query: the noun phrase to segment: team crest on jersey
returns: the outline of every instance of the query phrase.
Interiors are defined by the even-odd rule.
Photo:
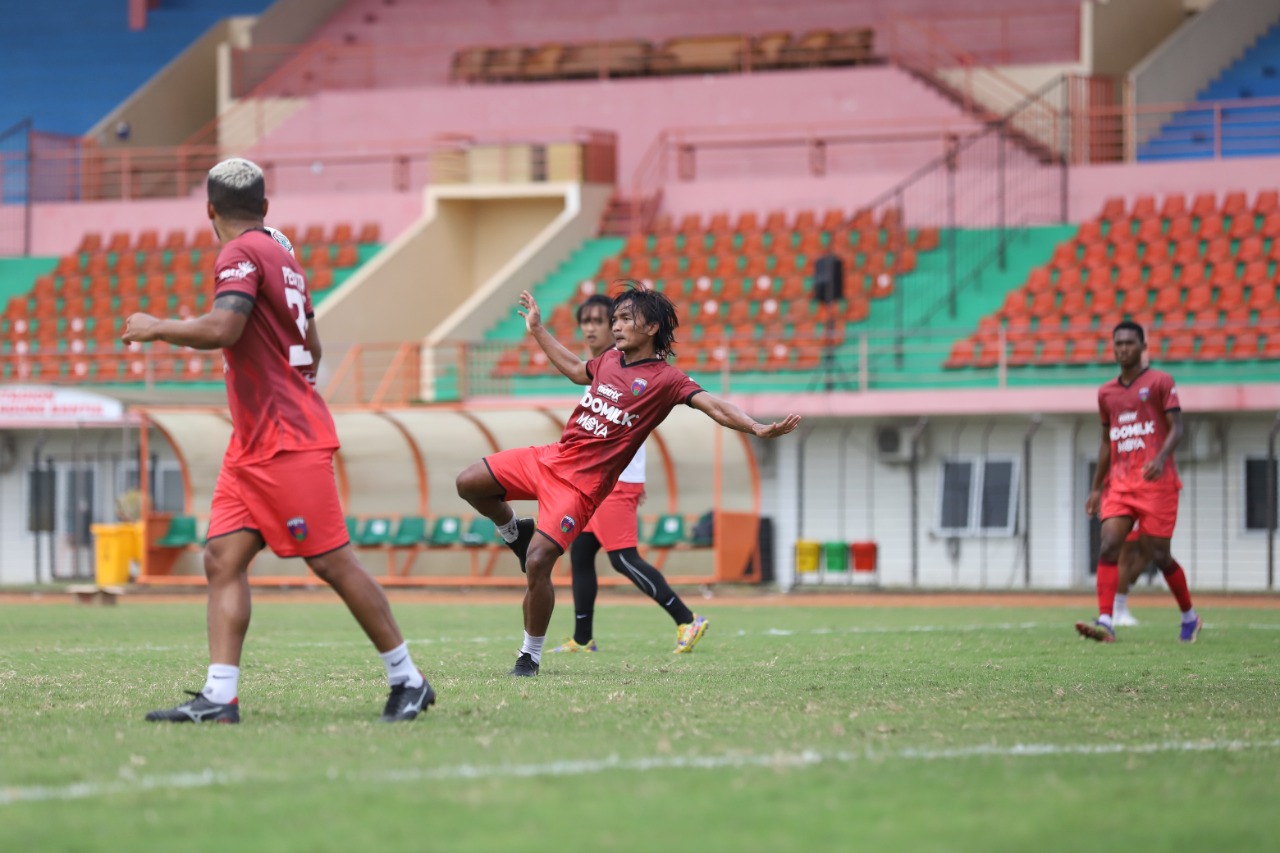
[[[562,533],[569,534],[574,530],[576,523],[572,517],[566,515],[562,518],[560,526]]]
[[[640,378],[633,379],[631,386],[631,391],[633,395],[638,396],[642,394],[647,387],[647,380]]]
[[[299,542],[304,541],[308,534],[308,529],[304,518],[300,517],[296,517],[289,519],[286,523],[287,529],[292,537]]]
[[[1138,389],[1138,396],[1141,401],[1146,402],[1149,397],[1149,389],[1145,387]]]

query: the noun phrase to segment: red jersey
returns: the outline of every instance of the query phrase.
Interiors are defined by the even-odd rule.
[[[255,305],[236,344],[223,349],[225,377],[233,432],[224,462],[230,466],[258,463],[282,451],[336,449],[339,443],[331,413],[313,385],[315,370],[306,342],[306,329],[314,314],[304,278],[294,258],[264,230],[252,229],[223,245],[215,261],[215,298],[233,292],[251,298]]]
[[[542,461],[556,476],[574,486],[598,505],[612,490],[620,475],[649,435],[678,404],[687,404],[703,389],[681,371],[659,358],[646,359],[626,365],[620,350],[612,349],[587,363],[589,382],[559,441]]]
[[[1161,475],[1156,481],[1146,481],[1143,475],[1144,465],[1156,459],[1169,434],[1166,412],[1181,410],[1174,378],[1162,371],[1146,367],[1129,385],[1124,385],[1118,377],[1103,385],[1099,390],[1098,399],[1102,425],[1110,431],[1111,455],[1108,487],[1121,491],[1134,491],[1155,487],[1181,487],[1172,455],[1166,460]]]

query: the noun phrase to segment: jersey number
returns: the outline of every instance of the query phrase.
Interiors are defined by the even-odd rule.
[[[291,345],[289,351],[289,361],[291,366],[298,367],[309,366],[313,364],[313,356],[305,344],[307,333],[308,321],[305,315],[305,297],[301,292],[292,288],[286,288],[285,292],[287,304],[297,311],[296,324],[304,341],[304,345]]]

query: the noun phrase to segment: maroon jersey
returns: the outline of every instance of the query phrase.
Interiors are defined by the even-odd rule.
[[[542,461],[556,476],[574,486],[598,505],[612,490],[620,475],[649,435],[678,404],[686,404],[703,389],[677,368],[656,357],[626,364],[620,351],[613,349],[588,362],[587,371],[590,382],[567,424],[561,439]]]
[[[1109,488],[1130,492],[1152,487],[1181,487],[1172,455],[1166,460],[1160,477],[1154,481],[1144,480],[1143,468],[1157,457],[1168,436],[1167,412],[1180,410],[1180,404],[1174,380],[1169,374],[1147,367],[1127,386],[1118,377],[1103,385],[1099,390],[1098,399],[1102,425],[1110,431],[1111,454],[1109,476]]]
[[[261,462],[282,451],[336,449],[339,443],[331,414],[314,387],[315,365],[306,344],[306,329],[314,314],[305,281],[295,259],[265,231],[253,229],[223,245],[215,264],[215,297],[235,292],[253,300],[254,306],[238,342],[223,350],[226,383],[233,430],[224,464],[239,465]]]

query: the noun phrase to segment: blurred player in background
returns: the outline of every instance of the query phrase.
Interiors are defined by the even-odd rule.
[[[1115,641],[1114,606],[1119,579],[1119,560],[1122,548],[1136,521],[1140,526],[1140,546],[1150,550],[1150,559],[1160,569],[1182,612],[1181,642],[1196,642],[1202,624],[1193,607],[1184,571],[1171,555],[1170,542],[1176,523],[1180,483],[1172,456],[1183,431],[1180,403],[1172,376],[1142,365],[1146,344],[1143,327],[1131,321],[1122,321],[1113,329],[1113,350],[1121,375],[1100,387],[1098,398],[1103,431],[1093,487],[1086,503],[1086,513],[1102,518],[1100,558],[1097,570],[1098,618],[1093,622],[1076,622],[1076,628],[1081,636],[1103,642]]]
[[[594,639],[594,609],[598,588],[595,560],[597,552],[603,547],[614,570],[623,575],[667,612],[675,622],[677,634],[675,653],[691,653],[707,629],[708,621],[705,616],[694,614],[671,588],[659,570],[641,558],[638,551],[638,508],[645,498],[645,446],[641,445],[619,478],[617,484],[596,510],[590,521],[570,547],[574,609],[574,634],[561,645],[549,650],[554,653],[599,651]],[[614,300],[595,293],[577,308],[577,320],[591,360],[614,348],[610,324]]]
[[[530,292],[522,292],[520,301],[528,330],[557,370],[577,384],[589,386],[571,416],[558,444],[507,450],[487,457],[464,470],[457,478],[458,495],[493,522],[528,574],[524,606],[524,640],[511,676],[535,676],[538,670],[555,597],[550,575],[555,562],[587,525],[647,437],[677,405],[685,404],[704,412],[721,425],[763,438],[774,438],[793,431],[801,419],[794,414],[771,424],[759,424],[733,405],[712,396],[666,360],[671,353],[678,320],[673,304],[659,292],[643,289],[634,281],[622,282],[633,288],[614,300],[611,328],[615,347],[586,362],[558,342],[542,324],[539,307]],[[507,500],[538,500],[540,520],[517,519]]]
[[[139,312],[127,318],[124,341],[145,343],[158,340],[202,350],[222,349],[233,433],[214,490],[203,563],[208,580],[208,625],[210,661],[205,687],[184,704],[147,713],[147,721],[237,723],[239,666],[251,610],[247,568],[257,552],[268,545],[279,557],[302,557],[315,574],[335,589],[377,649],[385,665],[390,691],[381,719],[388,722],[412,719],[435,701],[435,692],[413,663],[382,588],[368,575],[351,549],[334,477],[333,456],[339,446],[332,416],[314,386],[321,347],[304,278],[285,237],[262,224],[268,207],[262,170],[247,160],[231,159],[215,165],[207,178],[207,212],[222,245],[215,263],[213,307],[208,314],[189,320],[164,320]]]

